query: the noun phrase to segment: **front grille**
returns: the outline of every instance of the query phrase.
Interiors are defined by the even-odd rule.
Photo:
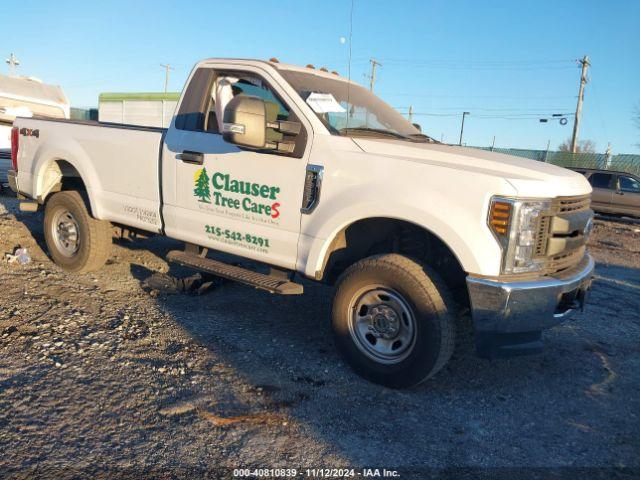
[[[590,195],[569,197],[559,197],[553,200],[550,211],[542,215],[539,220],[537,233],[534,246],[534,257],[539,258],[544,258],[543,270],[545,274],[554,274],[575,266],[584,256],[586,248],[586,239],[584,232],[587,219],[591,217],[583,212],[590,210]],[[551,244],[557,247],[558,242],[566,247],[559,252],[557,248],[551,253],[549,249]],[[566,228],[561,228],[562,225],[570,225]]]
[[[544,270],[546,274],[558,273],[572,267],[580,262],[584,256],[586,248],[584,245],[569,252],[564,252],[551,257],[546,261]]]
[[[541,257],[546,255],[549,231],[551,224],[552,216],[542,216],[539,220],[538,229],[538,233],[536,237],[534,255],[536,257]]]
[[[553,200],[552,205],[552,210],[554,214],[577,212],[589,209],[591,201],[590,195],[583,195],[585,196],[567,197],[559,197]]]

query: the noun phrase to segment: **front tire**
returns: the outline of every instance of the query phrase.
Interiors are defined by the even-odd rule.
[[[332,309],[332,325],[338,349],[349,365],[361,376],[373,382],[394,388],[402,388],[416,385],[435,375],[448,361],[454,349],[455,333],[454,305],[447,289],[436,273],[427,266],[398,254],[385,254],[367,258],[356,263],[347,269],[339,279]]]
[[[83,196],[78,191],[64,191],[55,194],[49,199],[45,207],[44,228],[46,243],[50,254],[55,263],[66,271],[77,273],[85,273],[97,270],[105,264],[111,252],[112,237],[111,224],[107,221],[94,219],[89,212]]]

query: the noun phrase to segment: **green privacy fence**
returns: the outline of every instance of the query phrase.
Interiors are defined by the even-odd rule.
[[[575,153],[554,151],[519,149],[507,148],[475,147],[481,149],[527,158],[534,160],[546,162],[565,167],[582,168],[590,168],[603,169],[626,172],[640,175],[640,155],[636,154],[622,154],[614,155],[590,153]]]

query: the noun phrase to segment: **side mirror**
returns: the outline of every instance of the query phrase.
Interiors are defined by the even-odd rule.
[[[294,141],[285,141],[285,135],[292,136],[298,135],[301,130],[301,124],[297,122],[278,120],[278,105],[272,102],[268,102],[256,96],[238,95],[230,101],[224,111],[223,124],[223,137],[225,141],[241,146],[257,149],[269,149],[284,153],[292,153],[296,147]]]
[[[242,95],[238,95],[229,102],[225,109],[223,119],[223,139],[230,143],[251,148],[262,149],[266,147],[267,140],[266,136],[267,124],[266,105],[264,101],[258,97]]]
[[[422,132],[422,130],[420,124],[416,123],[412,123],[412,124],[418,131]]]

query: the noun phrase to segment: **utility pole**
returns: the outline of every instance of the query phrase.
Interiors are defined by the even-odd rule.
[[[546,152],[545,150],[544,162],[547,162],[548,155],[550,147],[550,140],[549,138],[547,145]]]
[[[579,92],[574,120],[574,125],[571,143],[571,152],[576,154],[580,121],[582,108],[584,97],[584,89],[587,82],[587,70],[590,65],[589,58],[586,54],[582,60],[577,61],[582,65],[580,81]]]
[[[370,59],[371,66],[370,85],[370,91],[372,91],[373,92],[375,84],[375,76],[376,68],[377,66],[381,66],[383,65],[374,59]]]
[[[170,70],[175,70],[174,68],[169,65],[171,64],[161,64],[159,65],[165,69],[165,78],[164,89],[164,93],[167,93],[169,80]]]
[[[15,71],[16,67],[20,65],[20,64],[19,60],[15,57],[14,53],[11,53],[9,58],[5,60],[7,61],[6,62],[9,66],[9,76],[13,77],[14,75],[15,77]]]
[[[409,106],[408,115],[408,119],[410,123],[413,123],[413,110],[412,106]]]
[[[462,115],[462,119],[460,135],[459,144],[461,147],[462,143],[464,126],[465,116],[470,114],[470,112],[466,112],[465,110]]]

